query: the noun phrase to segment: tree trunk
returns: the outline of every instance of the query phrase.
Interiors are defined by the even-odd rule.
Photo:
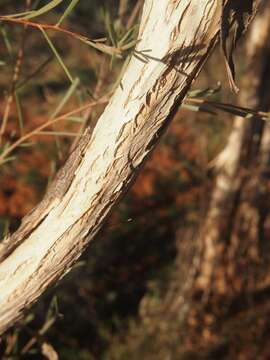
[[[268,359],[270,355],[270,348],[268,344],[270,305],[269,300],[270,278],[270,249],[269,245],[270,225],[270,170],[270,129],[269,124],[257,118],[247,119],[236,117],[227,145],[216,161],[217,178],[206,217],[193,249],[188,250],[195,252],[192,272],[186,270],[190,268],[185,260],[186,252],[180,249],[179,258],[187,273],[185,284],[176,297],[175,292],[170,307],[171,315],[178,309],[182,317],[182,355],[191,352],[195,358],[258,359]],[[270,85],[268,80],[270,75],[270,45],[269,41],[270,21],[270,4],[267,0],[252,25],[251,31],[246,40],[246,68],[241,85],[239,100],[241,106],[268,111],[270,106]],[[191,242],[192,238],[187,238],[184,243]]]
[[[203,248],[197,282],[197,286],[204,291],[212,291],[217,295],[233,295],[246,289],[255,290],[253,280],[247,278],[252,267],[253,277],[255,269],[259,266],[258,260],[263,256],[259,247],[266,242],[264,226],[269,207],[267,203],[269,191],[267,187],[269,170],[269,126],[261,120],[254,118],[249,120],[236,117],[233,124],[233,129],[229,138],[227,145],[216,161],[217,176],[216,183],[207,217],[200,236]],[[240,105],[264,111],[268,111],[270,103],[270,87],[268,79],[270,75],[270,47],[268,39],[270,28],[270,5],[267,1],[264,7],[255,19],[247,41],[247,68],[243,78],[239,100]],[[268,253],[264,253],[266,257],[270,258]],[[268,272],[264,267],[263,272]]]
[[[5,330],[21,317],[23,311],[31,305],[45,290],[49,285],[54,283],[68,271],[90,241],[95,237],[114,206],[124,194],[163,133],[200,70],[217,40],[222,10],[221,3],[217,0],[177,0],[146,0],[141,21],[138,44],[121,83],[98,122],[92,135],[87,130],[81,141],[57,176],[43,200],[29,215],[24,218],[21,226],[13,235],[5,239],[0,245],[1,262],[0,267],[0,333]],[[255,8],[260,0],[251,2]]]

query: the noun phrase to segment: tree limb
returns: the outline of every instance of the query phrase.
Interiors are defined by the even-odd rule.
[[[121,83],[99,120],[91,137],[87,131],[63,168],[57,176],[44,199],[23,221],[21,227],[10,237],[4,240],[0,248],[2,260],[0,264],[0,332],[4,331],[22,316],[23,311],[36,301],[46,288],[64,276],[79,257],[87,245],[96,235],[109,215],[113,207],[124,194],[167,127],[186,94],[191,84],[196,77],[217,40],[220,25],[221,11],[218,0],[145,0],[139,35],[139,42]]]

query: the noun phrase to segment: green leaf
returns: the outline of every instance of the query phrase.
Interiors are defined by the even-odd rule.
[[[70,4],[69,5],[66,9],[65,11],[57,23],[56,26],[59,26],[64,20],[72,11],[77,4],[80,0],[71,0]]]
[[[105,23],[105,26],[109,35],[110,40],[114,47],[117,47],[117,37],[115,29],[111,20],[110,15],[108,11],[107,12],[106,10],[104,19]]]
[[[23,19],[28,20],[38,16],[42,15],[51,10],[61,3],[64,0],[52,0],[51,2],[37,10],[32,11],[31,13],[23,17]]]
[[[52,114],[51,113],[50,119],[54,119],[60,112],[63,108],[64,106],[73,94],[74,93],[76,89],[79,84],[79,78],[76,78],[71,85],[64,96],[61,100],[61,101],[57,107]]]
[[[32,9],[31,11],[29,11],[18,13],[6,15],[3,15],[7,18],[23,18],[21,17],[29,15],[33,13]]]
[[[9,37],[5,29],[1,26],[0,28],[1,34],[3,38],[3,40],[9,55],[12,60],[13,57],[13,51],[11,43],[9,39]]]
[[[15,101],[17,110],[19,125],[21,134],[23,134],[24,124],[23,114],[22,111],[20,98],[18,92],[19,91],[15,91],[14,93],[15,97]]]
[[[85,119],[81,117],[71,116],[72,117],[67,117],[66,120],[69,121],[79,123],[85,123]]]
[[[16,156],[12,156],[4,158],[2,162],[1,161],[0,165],[2,165],[8,162],[12,161],[16,159]]]
[[[126,43],[129,42],[130,39],[133,40],[135,36],[134,33],[138,30],[138,26],[137,24],[135,25],[126,32],[123,36],[118,42],[118,46],[120,47]]]
[[[22,143],[18,145],[19,147],[26,148],[34,146],[36,144],[33,142],[24,142],[26,143]]]
[[[216,112],[215,112],[209,108],[203,105],[197,106],[198,105],[193,105],[184,103],[180,106],[183,108],[185,108],[191,111],[196,112],[204,112],[212,115],[216,115]]]
[[[188,92],[188,97],[190,98],[207,97],[211,96],[217,93],[221,90],[221,84],[222,83],[218,82],[216,87],[213,88],[209,87],[205,89],[198,89],[192,90]]]
[[[40,30],[43,34],[51,49],[58,61],[61,66],[69,79],[71,82],[72,83],[73,83],[73,79],[69,71],[65,65],[60,55],[50,39],[45,31],[42,27],[39,27]]]

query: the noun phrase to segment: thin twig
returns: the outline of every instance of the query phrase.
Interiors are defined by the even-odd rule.
[[[209,100],[202,98],[195,98],[190,97],[186,98],[184,102],[186,103],[190,103],[199,104],[197,105],[200,109],[203,105],[206,105],[217,110],[219,110],[228,113],[236,114],[243,117],[254,116],[260,118],[260,119],[265,121],[269,121],[270,117],[270,116],[269,112],[258,111],[256,110],[227,103],[217,102]]]
[[[14,98],[14,94],[16,90],[16,84],[19,78],[20,74],[21,67],[23,59],[25,39],[27,26],[25,23],[22,36],[21,43],[19,50],[18,50],[16,62],[14,67],[13,76],[11,81],[11,85],[8,97],[6,103],[4,111],[3,116],[0,132],[0,145],[2,142],[2,138],[5,132],[8,121],[10,111],[12,102]],[[20,127],[21,135],[23,131],[22,124],[20,124]]]
[[[0,21],[4,21],[22,25],[26,25],[30,27],[36,28],[40,30],[41,28],[45,30],[52,30],[60,32],[72,37],[85,43],[102,52],[106,53],[110,55],[114,55],[120,57],[122,52],[121,48],[113,47],[94,40],[91,40],[85,36],[71,31],[55,25],[49,24],[45,24],[22,19],[10,18],[6,16],[0,16]]]
[[[26,344],[21,351],[21,355],[28,353],[29,351],[35,344],[39,339],[41,337],[47,332],[56,321],[57,319],[58,318],[54,317],[50,319],[49,319],[45,322],[41,328],[37,333],[37,335],[33,336]]]
[[[107,74],[108,66],[106,66],[107,64],[106,60],[103,56],[102,61],[99,70],[97,83],[94,89],[93,95],[94,99],[98,97],[106,78]],[[84,132],[85,128],[89,126],[93,129],[94,125],[91,120],[92,120],[92,108],[88,108],[85,112],[83,116],[84,121],[83,121],[81,126],[78,132],[79,134]],[[73,142],[70,149],[70,152],[75,148],[80,138],[80,136],[78,136]]]
[[[16,85],[15,90],[17,90],[22,87],[24,86],[37,75],[41,73],[46,67],[53,59],[54,58],[52,54],[50,57],[49,57],[36,68],[33,72],[28,75],[23,79]]]
[[[0,164],[4,162],[5,158],[13,151],[24,142],[30,138],[36,135],[45,128],[61,120],[63,120],[77,113],[85,110],[91,107],[108,102],[108,96],[105,96],[100,99],[84,105],[76,109],[71,111],[51,120],[49,120],[45,123],[36,128],[23,136],[12,144],[7,148],[4,150],[0,156]]]

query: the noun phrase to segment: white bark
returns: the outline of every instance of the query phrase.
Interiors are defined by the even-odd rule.
[[[87,132],[68,162],[59,174],[42,203],[29,215],[25,218],[19,230],[1,244],[0,253],[2,260],[0,267],[0,332],[4,331],[20,317],[23,310],[31,305],[45,290],[49,285],[55,282],[67,272],[78,258],[89,241],[94,238],[114,205],[125,192],[170,121],[174,111],[180,104],[207,57],[217,37],[221,9],[218,0],[145,0],[139,35],[140,39],[136,51],[141,60],[133,56],[119,87],[98,122],[91,138]]]

